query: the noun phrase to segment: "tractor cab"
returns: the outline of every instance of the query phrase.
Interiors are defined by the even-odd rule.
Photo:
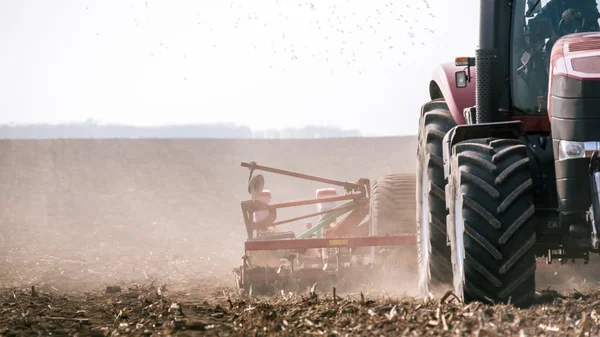
[[[595,0],[560,1],[554,0],[515,0],[511,38],[511,79],[513,108],[521,113],[530,115],[547,114],[548,88],[550,64],[552,49],[559,39],[570,34],[599,31],[598,18],[599,10]]]
[[[599,32],[585,37],[600,37],[600,7],[596,0],[517,0],[513,2],[513,9],[510,13],[510,23],[495,21],[498,26],[498,31],[505,31],[503,27],[510,28],[510,34],[506,34],[508,38],[504,41],[509,49],[501,48],[498,63],[501,67],[508,66],[507,76],[510,94],[502,98],[511,103],[510,109],[514,115],[539,116],[546,116],[548,112],[549,77],[551,69],[551,56],[553,48],[558,40],[562,38],[579,36],[583,33]],[[458,57],[455,62],[456,66],[467,67],[456,71],[454,81],[457,88],[465,88],[472,78],[474,73],[471,67],[475,66],[475,57]]]

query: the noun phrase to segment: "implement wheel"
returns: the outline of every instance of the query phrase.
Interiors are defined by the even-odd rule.
[[[371,197],[371,229],[372,235],[414,234],[415,215],[414,211],[415,205],[414,197],[415,189],[415,174],[392,174],[383,177],[375,181],[372,188]]]
[[[414,208],[415,178],[414,174],[393,174],[382,177],[374,182],[371,194],[371,202],[370,235],[380,236],[393,235],[414,235],[414,225],[415,219]],[[377,265],[384,269],[380,281],[390,282],[396,287],[398,278],[405,278],[408,274],[416,274],[416,255],[412,246],[381,247],[377,247]]]

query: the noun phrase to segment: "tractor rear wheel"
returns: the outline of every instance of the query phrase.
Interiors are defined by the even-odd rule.
[[[419,291],[423,297],[428,294],[431,286],[452,285],[452,273],[450,248],[447,244],[446,218],[447,214],[445,200],[445,181],[443,165],[442,140],[446,133],[456,124],[444,100],[438,99],[423,105],[423,114],[420,119],[417,158],[416,201],[416,219],[418,264],[419,278]]]
[[[504,303],[510,302],[519,307],[529,306],[534,298],[536,261],[533,247],[536,242],[535,224],[530,220],[534,213],[533,189],[526,146],[520,140],[487,138],[464,141],[455,145],[454,153],[451,157],[451,171],[449,179],[449,201],[451,240],[455,294],[463,299],[466,303],[474,301]]]

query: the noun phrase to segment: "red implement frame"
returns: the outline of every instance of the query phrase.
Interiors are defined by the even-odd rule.
[[[258,170],[318,182],[344,187],[346,194],[341,196],[317,198],[272,204],[268,204],[257,200],[248,200],[241,203],[245,223],[249,239],[245,244],[245,251],[268,250],[277,250],[314,248],[384,246],[410,244],[416,244],[416,238],[412,236],[369,236],[369,215],[370,183],[369,179],[361,178],[355,183],[336,180],[258,165],[254,162],[242,162],[241,166],[250,169],[249,182],[254,171]],[[262,230],[266,228],[338,211],[342,209],[350,210],[348,215],[343,218],[333,229],[324,232],[324,239],[296,239],[274,240],[255,240],[254,230]],[[338,201],[348,201],[353,200],[351,204],[333,209],[313,213],[284,220],[276,221],[277,209]],[[253,215],[255,211],[269,210],[269,216],[261,222],[253,222]],[[346,240],[330,240],[330,238],[346,237]],[[337,243],[332,244],[331,242],[346,242],[341,245]]]
[[[365,247],[411,245],[416,245],[416,237],[412,235],[380,236],[370,236],[370,179],[361,178],[354,182],[347,182],[310,175],[259,165],[254,162],[242,162],[241,166],[250,169],[249,182],[249,192],[258,194],[252,183],[254,171],[258,170],[326,184],[343,187],[346,194],[338,196],[308,199],[270,204],[257,200],[242,201],[241,206],[248,237],[244,247],[243,265],[236,270],[236,281],[240,287],[247,288],[250,283],[255,285],[269,284],[282,277],[286,279],[313,280],[329,277],[330,273],[336,274],[342,272],[339,263],[345,259],[344,254],[339,255],[341,249]],[[271,237],[260,237],[257,232],[279,225],[334,212],[341,210],[347,211],[335,221],[333,228],[326,229],[323,233],[323,238],[295,238],[295,235],[283,236],[279,233]],[[336,250],[336,267],[332,270],[320,268],[310,268],[294,271],[294,260],[297,255],[297,251],[320,248]],[[280,273],[281,269],[273,266],[264,268],[250,268],[248,253],[252,251],[284,251],[284,257],[290,262],[291,270],[287,273]],[[277,209],[303,206],[337,201],[352,201],[344,205],[331,209],[277,221]],[[253,220],[255,211],[268,211],[268,215],[264,220],[257,222]],[[256,176],[258,182],[265,178]]]
[[[329,238],[316,238],[288,240],[270,240],[248,241],[245,244],[245,251],[270,250],[283,250],[300,249],[323,248],[339,248],[343,247],[348,248],[379,246],[387,246],[404,245],[408,244],[412,245],[416,244],[416,236],[367,236],[365,237],[353,237],[333,239]]]

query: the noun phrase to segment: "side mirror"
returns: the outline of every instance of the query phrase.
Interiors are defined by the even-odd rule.
[[[457,88],[464,88],[467,86],[468,78],[466,71],[462,70],[464,71],[459,71],[455,72],[455,83]]]

